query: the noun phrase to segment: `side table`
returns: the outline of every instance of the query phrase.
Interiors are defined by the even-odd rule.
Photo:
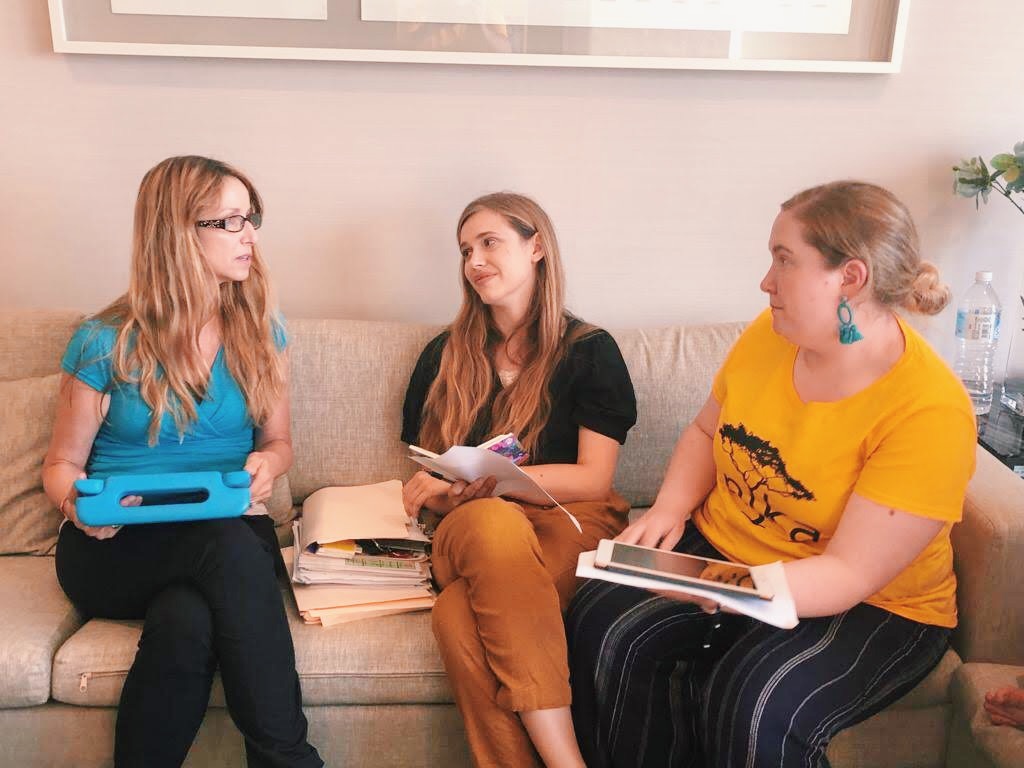
[[[1018,475],[1024,478],[1024,415],[1006,406],[1001,400],[997,389],[990,412],[979,419],[978,443],[990,452]]]

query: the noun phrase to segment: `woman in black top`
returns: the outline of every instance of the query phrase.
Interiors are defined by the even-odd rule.
[[[578,519],[582,532],[544,496],[514,499],[494,497],[495,478],[452,484],[418,471],[403,488],[406,511],[415,516],[423,508],[443,515],[433,542],[433,569],[442,590],[433,612],[434,629],[477,766],[530,766],[540,758],[547,766],[582,766],[569,712],[570,694],[562,614],[576,587],[575,568],[578,554],[617,534],[625,525],[628,506],[611,488],[619,447],[636,418],[635,396],[623,358],[612,336],[569,315],[564,308],[564,283],[558,247],[551,221],[536,203],[521,195],[502,193],[485,196],[469,204],[458,221],[463,294],[462,308],[450,328],[427,344],[412,375],[403,408],[403,440],[439,452],[457,444],[478,444],[497,434],[515,432],[530,456],[524,470]]]

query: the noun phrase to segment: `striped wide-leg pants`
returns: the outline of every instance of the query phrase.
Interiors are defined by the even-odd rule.
[[[644,590],[593,580],[580,587],[566,618],[569,647],[575,730],[589,768],[646,768],[655,766],[725,768],[827,768],[826,747],[835,734],[878,712],[912,689],[937,665],[948,645],[950,630],[914,622],[865,603],[834,617],[803,619],[794,630],[781,630],[742,616],[705,613],[693,605],[663,598]],[[675,550],[720,559],[720,555],[692,525]]]

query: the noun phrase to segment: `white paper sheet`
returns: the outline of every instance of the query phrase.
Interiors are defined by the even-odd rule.
[[[594,563],[596,550],[579,554],[576,576],[597,579],[642,588],[684,593],[708,598],[724,606],[768,624],[785,629],[794,628],[798,622],[794,604],[782,566],[779,562],[758,566],[752,566],[751,570],[758,573],[758,580],[770,586],[774,595],[770,601],[754,596],[728,595],[694,586],[682,586],[639,576],[629,575],[596,567]]]
[[[453,446],[443,454],[437,455],[415,446],[409,446],[412,453],[409,458],[451,480],[460,480],[471,482],[482,477],[492,476],[496,478],[495,496],[507,495],[514,498],[524,495],[535,497],[541,494],[565,512],[577,530],[582,531],[579,523],[574,516],[518,466],[507,457],[485,448],[470,446]]]
[[[419,22],[528,26],[599,27],[654,29],[848,34],[852,0],[361,0],[361,18],[365,21]]]

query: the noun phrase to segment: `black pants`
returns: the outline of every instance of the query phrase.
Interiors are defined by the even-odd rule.
[[[574,724],[586,764],[592,768],[697,768],[821,768],[829,764],[825,753],[831,737],[888,706],[917,685],[940,661],[948,645],[949,629],[918,623],[863,603],[838,616],[804,619],[792,630],[779,629],[743,616],[705,613],[693,605],[663,598],[645,590],[593,580],[579,589],[567,615]],[[675,550],[709,557],[722,558],[692,525]]]
[[[119,768],[181,766],[207,709],[215,669],[219,665],[229,712],[244,737],[249,767],[318,767],[324,764],[308,741],[291,636],[274,569],[279,555],[272,522],[265,515],[239,518],[185,523],[126,526],[111,540],[92,539],[68,522],[60,532],[56,556],[57,575],[62,588],[79,611],[89,618],[146,619],[137,654],[122,690],[115,733],[115,765]]]

